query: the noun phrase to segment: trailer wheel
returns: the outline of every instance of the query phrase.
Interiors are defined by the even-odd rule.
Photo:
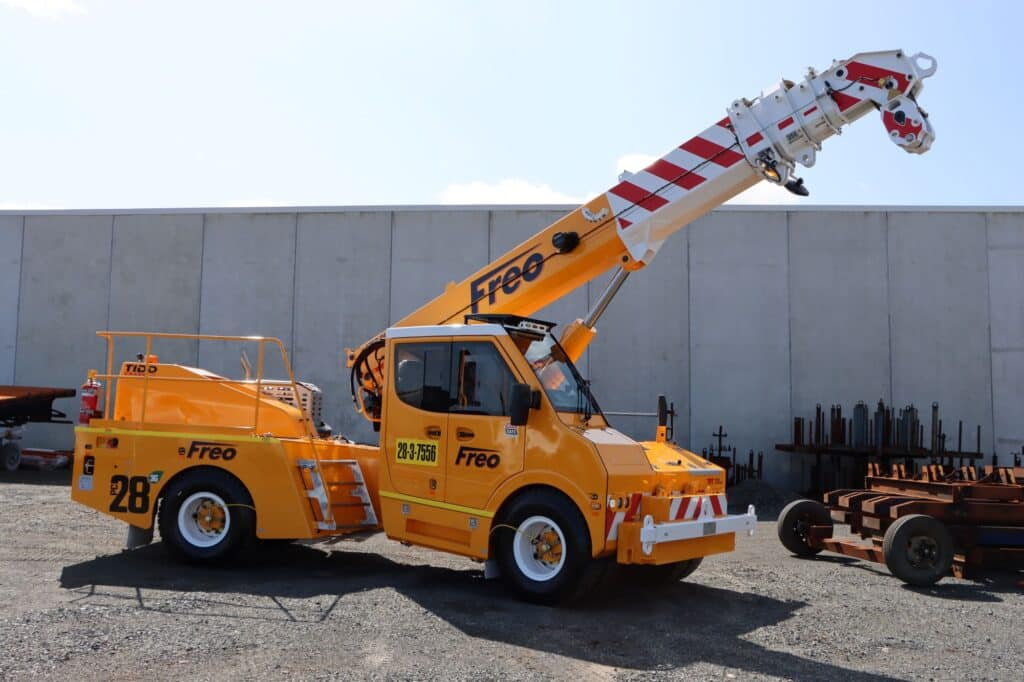
[[[949,573],[952,565],[954,551],[952,538],[943,523],[932,517],[925,515],[908,515],[898,519],[889,526],[883,538],[883,553],[886,564],[892,574],[909,584],[919,586],[925,586],[933,584]]]
[[[777,524],[778,537],[785,548],[797,556],[810,557],[820,553],[821,549],[813,547],[809,544],[809,530],[812,525],[833,525],[828,509],[822,504],[814,500],[802,499],[789,503],[780,513]]]
[[[20,450],[17,444],[8,442],[0,448],[0,459],[2,459],[3,468],[7,471],[12,472],[17,470],[20,466],[21,456]]]
[[[185,474],[171,483],[163,496],[159,514],[159,529],[162,540],[172,555],[192,563],[209,564],[222,562],[233,557],[254,544],[255,513],[250,496],[242,484],[232,476],[218,469],[205,469]]]
[[[496,525],[497,540],[496,551],[502,574],[508,584],[526,600],[536,603],[551,605],[574,601],[592,589],[603,575],[603,564],[592,559],[589,532],[582,516],[570,500],[554,491],[539,490],[526,492],[513,500]]]

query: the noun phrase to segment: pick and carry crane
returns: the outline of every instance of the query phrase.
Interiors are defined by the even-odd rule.
[[[935,134],[916,98],[937,64],[928,55],[888,51],[862,53],[752,99],[735,100],[722,119],[551,225],[346,355],[356,407],[380,433],[380,446],[357,444],[320,428],[320,391],[294,378],[283,343],[272,338],[103,331],[108,349],[106,374],[90,372],[90,386],[108,379],[111,390],[77,430],[72,499],[129,523],[129,546],[150,542],[155,525],[172,554],[196,563],[223,561],[267,539],[323,539],[382,529],[392,539],[466,556],[484,562],[486,576],[501,575],[526,598],[551,604],[583,596],[612,564],[625,564],[643,582],[678,580],[695,571],[704,556],[733,550],[737,531],[753,531],[756,513],[727,514],[724,470],[667,440],[663,414],[655,441],[637,443],[611,427],[574,364],[594,336],[597,321],[628,275],[650,263],[668,236],[763,179],[806,195],[795,166],[812,166],[824,140],[875,109],[892,141],[912,154],[928,151]],[[202,369],[159,361],[152,344],[170,337],[255,344],[256,370],[245,360],[246,378],[230,380]],[[556,339],[551,324],[529,317],[544,306],[614,267],[617,271],[591,310]],[[114,373],[117,341],[144,345],[144,352]],[[283,381],[264,378],[267,350],[279,352],[288,376]]]

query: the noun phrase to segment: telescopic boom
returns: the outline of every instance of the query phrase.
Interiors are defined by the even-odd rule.
[[[738,99],[729,105],[726,116],[636,173],[624,173],[617,184],[490,263],[396,323],[396,327],[461,323],[468,313],[496,313],[528,316],[616,266],[622,268],[588,315],[567,326],[561,342],[572,359],[578,358],[595,335],[595,322],[628,274],[649,264],[669,236],[763,179],[803,196],[809,193],[795,173],[796,165],[813,166],[822,142],[855,120],[877,109],[889,139],[909,153],[922,154],[929,149],[935,135],[926,113],[916,103],[925,79],[936,73],[936,59],[922,53],[909,56],[900,50],[861,53],[833,64],[822,73],[811,68],[801,83],[784,80],[773,90],[752,100]],[[379,420],[379,391],[384,363],[381,335],[348,352],[348,365],[353,368],[353,394],[358,410],[373,421]]]

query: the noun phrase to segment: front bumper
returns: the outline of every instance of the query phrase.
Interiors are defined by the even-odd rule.
[[[722,516],[716,518],[708,516],[694,520],[656,523],[651,515],[645,516],[639,531],[639,539],[644,556],[651,556],[657,545],[685,540],[691,540],[746,531],[748,535],[753,535],[757,520],[754,505],[749,505],[746,514]]]

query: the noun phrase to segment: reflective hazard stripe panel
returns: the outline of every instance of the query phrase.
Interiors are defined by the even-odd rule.
[[[727,512],[727,498],[725,494],[703,496],[697,495],[673,497],[669,505],[668,517],[664,519],[656,519],[656,522],[675,521],[691,521],[699,519],[703,510],[710,516],[715,517],[724,516]],[[606,509],[605,535],[608,542],[617,541],[619,528],[622,523],[639,521],[643,494],[635,493],[630,496],[628,509],[619,510]]]

